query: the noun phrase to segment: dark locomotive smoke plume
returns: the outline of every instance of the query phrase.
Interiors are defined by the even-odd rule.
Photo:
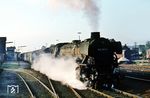
[[[98,7],[94,1],[95,0],[83,0],[84,4],[85,4],[84,7],[84,12],[87,17],[92,28],[94,30],[98,31],[99,21],[99,12],[100,12]]]
[[[41,55],[35,59],[33,65],[31,67],[35,70],[39,71],[47,76],[51,79],[62,82],[64,84],[70,85],[71,87],[79,89],[86,89],[85,85],[80,81],[76,79],[76,73],[75,68],[76,70],[77,65],[73,59],[71,58],[66,58],[68,59],[62,58],[54,58],[52,57],[48,54],[43,54]]]
[[[71,8],[78,10],[82,10],[87,18],[89,22],[90,25],[94,31],[97,30],[98,30],[99,24],[99,18],[100,10],[96,2],[96,0],[49,0],[51,5],[55,7],[53,8],[59,7],[63,4],[70,7]]]

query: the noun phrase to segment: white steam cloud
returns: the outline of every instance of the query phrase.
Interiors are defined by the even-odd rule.
[[[32,66],[33,69],[39,71],[47,76],[51,79],[62,82],[64,84],[70,85],[71,87],[79,89],[86,89],[85,85],[81,82],[82,81],[77,80],[76,76],[76,72],[75,70],[77,66],[77,65],[73,59],[69,58],[66,59],[62,58],[52,58],[50,55],[46,54],[42,54],[41,56],[36,59],[35,60]]]
[[[53,8],[57,8],[63,5],[69,6],[71,8],[79,10],[82,10],[86,16],[89,22],[89,23],[93,30],[98,30],[99,24],[99,18],[100,10],[95,0],[49,0],[52,7],[53,5]]]

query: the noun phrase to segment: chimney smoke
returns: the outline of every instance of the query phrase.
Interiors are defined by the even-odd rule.
[[[96,2],[96,0],[50,0],[50,3],[52,6],[59,7],[63,4],[66,6],[70,6],[68,7],[70,8],[83,11],[84,14],[87,18],[90,26],[92,30],[97,31],[98,31],[99,23],[99,18],[100,10]]]

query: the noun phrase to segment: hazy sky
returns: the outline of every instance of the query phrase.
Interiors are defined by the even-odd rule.
[[[80,36],[82,40],[86,38],[90,37],[90,32],[95,30],[92,29],[91,25],[89,25],[88,19],[85,14],[83,10],[81,10],[78,4],[74,7],[68,6],[67,4],[59,3],[61,1],[69,1],[67,0],[55,0],[56,2],[53,0],[0,0],[0,36],[6,36],[8,41],[13,41],[14,43],[8,45],[13,45],[20,46],[24,45],[28,46],[23,50],[31,50],[40,48],[43,44],[48,46],[53,43],[71,41],[74,39],[78,39],[78,35],[77,32],[82,32]],[[122,41],[123,44],[128,44],[132,45],[135,41],[138,44],[144,43],[148,40],[150,40],[150,0],[95,0],[97,5],[100,9],[98,23],[99,21],[98,29],[96,31],[100,31],[102,36],[109,38],[114,38],[114,39]],[[81,1],[79,0],[71,0],[75,3],[79,3],[75,1]],[[78,6],[79,8],[74,8]]]

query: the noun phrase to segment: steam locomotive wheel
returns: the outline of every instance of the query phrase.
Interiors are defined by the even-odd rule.
[[[85,77],[85,74],[81,74],[80,80],[84,83],[86,87],[90,87],[94,88],[95,87],[95,83],[91,78]]]
[[[97,82],[95,82],[97,77],[96,73],[97,75],[96,71],[95,71],[91,68],[92,69],[87,68],[84,66],[85,67],[81,66],[83,67],[77,67],[76,69],[76,73],[77,79],[78,79],[84,83],[86,85],[84,86],[95,88],[95,83]]]

